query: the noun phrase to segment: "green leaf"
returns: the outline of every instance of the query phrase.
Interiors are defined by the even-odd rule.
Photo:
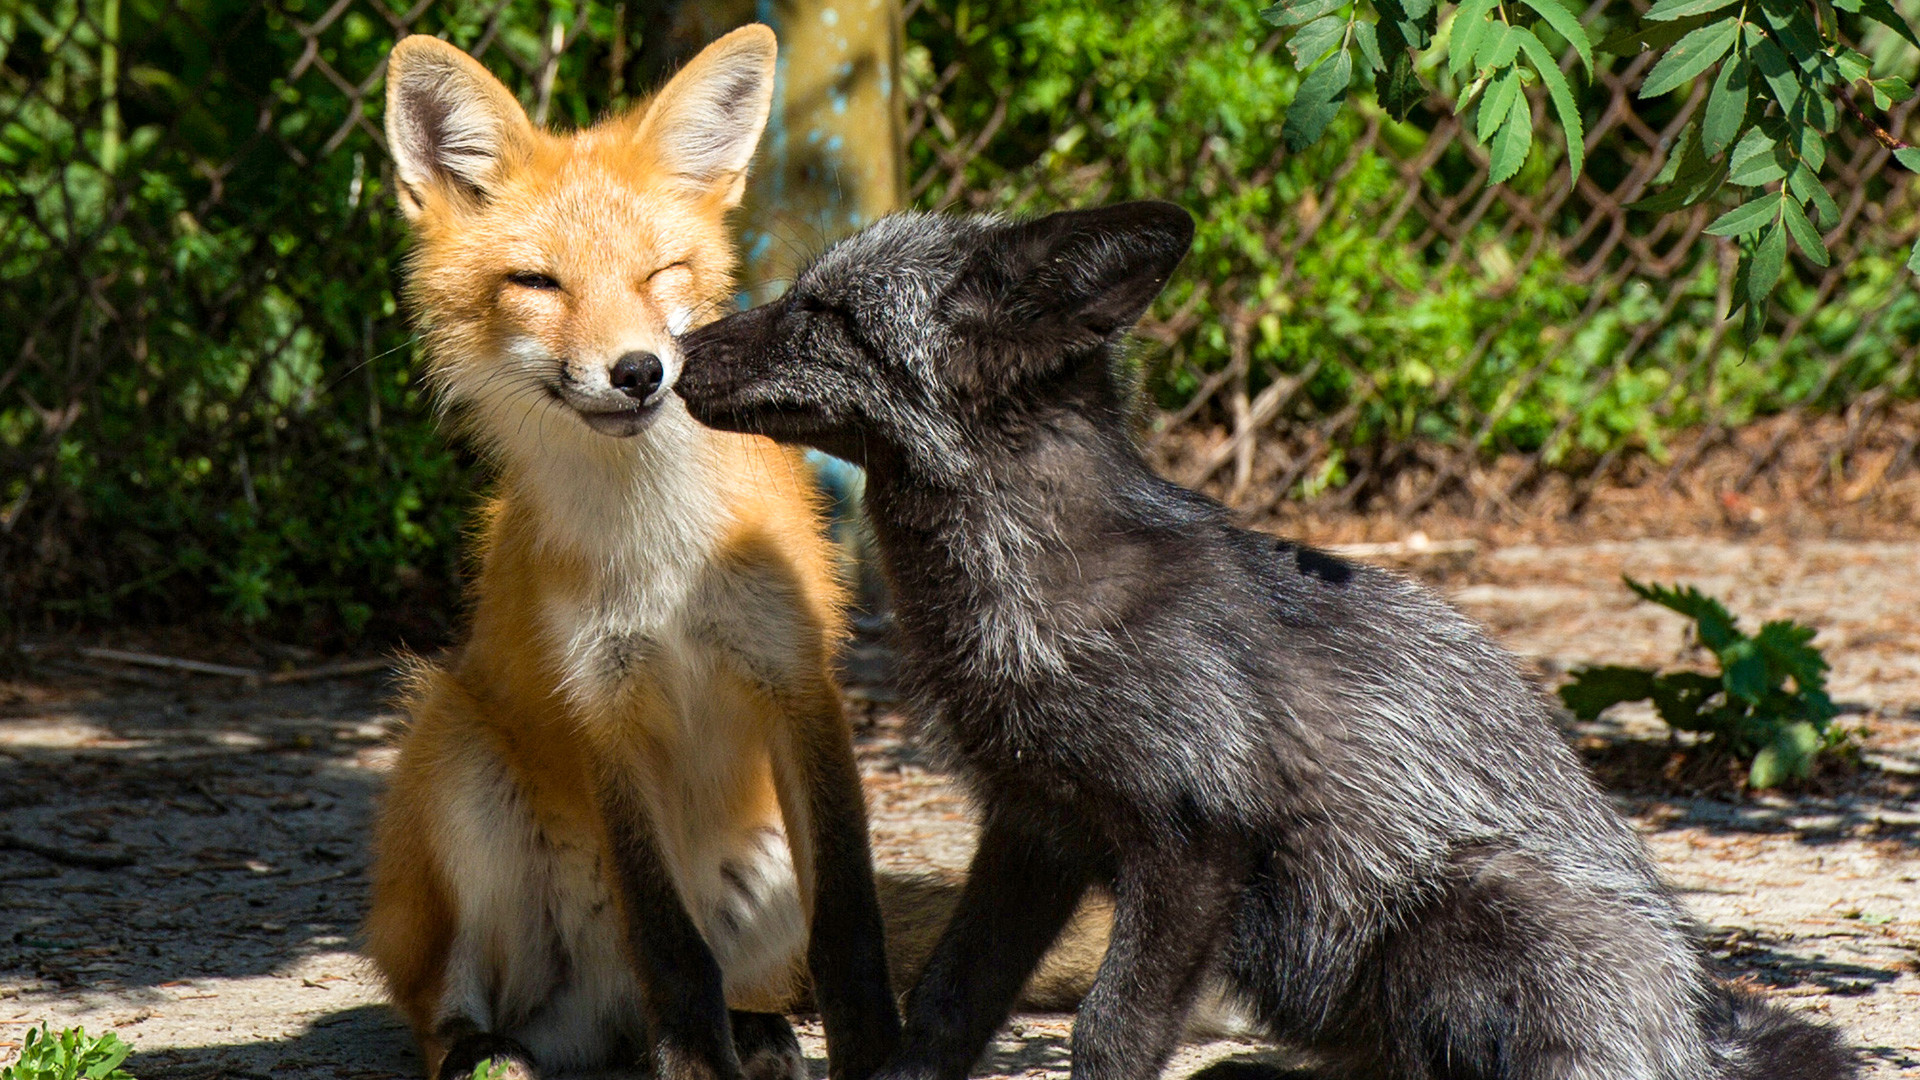
[[[1730,143],[1744,121],[1751,97],[1750,77],[1753,69],[1744,54],[1736,54],[1722,64],[1707,103],[1701,129],[1702,149],[1709,155],[1717,155]]]
[[[1352,62],[1349,54],[1343,51],[1335,53],[1303,78],[1293,101],[1288,107],[1282,133],[1283,139],[1289,151],[1300,152],[1318,140],[1339,109],[1351,80]]]
[[[1478,140],[1484,144],[1489,143],[1496,132],[1509,119],[1514,98],[1521,93],[1520,79],[1517,70],[1508,68],[1492,79],[1481,100],[1478,112],[1475,135]]]
[[[1804,94],[1799,100],[1798,118],[1804,120],[1808,126],[1821,132],[1831,132],[1835,130],[1839,120],[1838,107],[1816,84],[1810,92]]]
[[[1654,675],[1648,669],[1608,665],[1583,668],[1575,672],[1571,681],[1559,689],[1558,696],[1579,721],[1590,722],[1611,706],[1624,702],[1643,700],[1653,695]]]
[[[1871,73],[1871,60],[1854,49],[1841,45],[1835,56],[1836,64],[1843,79],[1850,83],[1869,78]]]
[[[1660,185],[1675,181],[1680,176],[1696,174],[1706,170],[1708,164],[1703,153],[1699,138],[1698,125],[1689,119],[1671,147],[1661,169],[1650,183]]]
[[[1896,76],[1890,76],[1869,81],[1877,108],[1890,109],[1894,104],[1903,103],[1913,97],[1915,91],[1905,80]]]
[[[1380,104],[1397,120],[1404,120],[1427,99],[1427,90],[1415,71],[1412,53],[1404,48],[1391,51],[1385,83],[1378,89]]]
[[[1759,750],[1749,768],[1748,787],[1755,790],[1763,790],[1776,787],[1787,778],[1789,767],[1782,759],[1780,750],[1772,744]]]
[[[1886,0],[1862,0],[1858,10],[1860,14],[1892,29],[1911,44],[1920,47],[1920,36],[1916,36],[1914,29],[1900,13]]]
[[[1749,130],[1735,146],[1729,157],[1730,172],[1728,181],[1739,186],[1753,186],[1783,177],[1787,169],[1779,162],[1782,155],[1767,124]]]
[[[1556,0],[1520,0],[1531,9],[1573,48],[1590,72],[1593,64],[1590,39],[1575,14]]]
[[[1759,231],[1773,220],[1779,208],[1779,198],[1767,193],[1723,214],[1712,222],[1705,230],[1708,235],[1732,237],[1746,236]]]
[[[1372,23],[1362,21],[1354,24],[1354,39],[1371,72],[1384,72],[1387,66],[1381,53],[1375,28]]]
[[[1911,171],[1920,172],[1920,148],[1912,147],[1902,147],[1893,151],[1893,156],[1898,163]]]
[[[1433,0],[1374,0],[1374,7],[1379,16],[1383,47],[1389,43],[1386,32],[1390,29],[1396,33],[1407,48],[1423,51],[1431,40],[1437,21],[1436,9]],[[1387,51],[1393,51],[1394,46],[1389,46]]]
[[[1296,69],[1304,71],[1324,57],[1344,36],[1347,23],[1343,17],[1330,15],[1316,20],[1303,26],[1292,35],[1287,44],[1288,49],[1294,57]]]
[[[1916,242],[1915,247],[1911,253],[1906,265],[1907,270],[1911,273],[1920,274],[1920,242]]]
[[[1526,53],[1547,89],[1561,123],[1568,147],[1570,178],[1576,181],[1584,165],[1584,126],[1576,100],[1565,76],[1544,44],[1534,35],[1529,32],[1521,42],[1521,47]]]
[[[1449,70],[1457,79],[1473,67],[1472,61],[1480,40],[1496,25],[1486,17],[1498,0],[1465,0],[1455,9],[1450,26],[1448,49]]]
[[[1796,244],[1807,257],[1818,266],[1823,267],[1830,265],[1831,257],[1819,232],[1813,225],[1799,201],[1790,198],[1785,201],[1784,220]]]
[[[1798,164],[1789,174],[1789,187],[1795,197],[1814,206],[1814,220],[1822,230],[1830,230],[1838,224],[1839,216],[1838,206],[1814,173],[1803,164]]]
[[[1761,0],[1758,4],[1762,20],[1773,29],[1777,41],[1791,59],[1803,68],[1810,67],[1824,57],[1824,44],[1812,20],[1809,7],[1801,0]]]
[[[1755,789],[1773,788],[1788,779],[1805,777],[1810,774],[1812,761],[1822,744],[1820,733],[1810,724],[1802,722],[1788,725],[1780,730],[1769,743],[1756,754],[1749,771],[1748,786]]]
[[[1734,5],[1738,0],[1659,0],[1643,17],[1646,21],[1655,22],[1669,21],[1688,16],[1704,14],[1717,11]]]
[[[1723,159],[1716,163],[1709,162],[1703,163],[1701,170],[1696,172],[1683,171],[1672,188],[1629,204],[1629,209],[1654,213],[1667,213],[1703,202],[1716,194],[1725,183],[1728,167]]]
[[[1623,580],[1630,590],[1643,598],[1691,619],[1697,624],[1696,631],[1701,644],[1716,653],[1732,641],[1740,637],[1731,614],[1719,601],[1690,586],[1667,588],[1656,584],[1643,584],[1623,575]]]
[[[1701,73],[1728,52],[1738,35],[1739,23],[1732,18],[1701,27],[1688,34],[1667,52],[1649,73],[1639,93],[1640,98],[1651,98],[1675,89]]]
[[[1519,93],[1514,96],[1509,112],[1509,118],[1494,135],[1490,148],[1489,180],[1494,183],[1504,182],[1517,173],[1526,160],[1532,144],[1532,127],[1529,103],[1524,93]]]
[[[1656,677],[1650,696],[1661,719],[1670,726],[1680,730],[1694,731],[1711,730],[1713,723],[1713,713],[1702,713],[1706,706],[1723,688],[1720,679],[1694,672],[1674,672]]]
[[[1502,26],[1496,23],[1491,31],[1482,36],[1478,44],[1474,63],[1477,70],[1485,72],[1506,68],[1513,64],[1519,45],[1519,35],[1525,32],[1514,26]]]
[[[1785,268],[1786,230],[1776,224],[1766,231],[1755,249],[1749,269],[1747,299],[1757,308],[1763,307]]]
[[[1748,25],[1749,54],[1783,112],[1791,112],[1799,100],[1802,88],[1798,75],[1785,55],[1773,41],[1758,31],[1757,27]]]
[[[1753,640],[1744,637],[1730,643],[1717,654],[1723,669],[1722,680],[1728,696],[1750,704],[1757,704],[1768,689],[1767,666],[1759,648]]]
[[[1668,47],[1696,28],[1717,20],[1717,16],[1711,12],[1683,17],[1667,22],[1629,24],[1600,42],[1595,48],[1596,52],[1612,55],[1630,57],[1648,51]]]
[[[1770,145],[1759,154],[1742,160],[1730,160],[1729,182],[1739,187],[1759,187],[1784,178],[1788,173],[1788,167],[1781,160],[1785,155],[1779,147]]]
[[[95,1052],[104,1052],[105,1056],[94,1062],[83,1074],[89,1080],[103,1080],[111,1075],[116,1069],[131,1053],[132,1047],[119,1039],[114,1035],[109,1033],[102,1036],[95,1046]]]
[[[1818,632],[1813,628],[1791,620],[1772,620],[1764,624],[1754,640],[1772,666],[1785,676],[1792,678],[1801,690],[1823,688],[1830,666],[1822,652],[1811,644]]]
[[[1819,129],[1809,125],[1804,125],[1791,132],[1793,140],[1792,149],[1798,160],[1816,173],[1823,168],[1827,155],[1826,143]]]
[[[1350,0],[1282,0],[1261,11],[1261,17],[1275,27],[1284,27],[1302,25],[1343,7]]]

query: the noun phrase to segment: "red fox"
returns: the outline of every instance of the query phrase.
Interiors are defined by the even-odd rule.
[[[885,960],[858,773],[831,668],[843,598],[803,461],[759,437],[716,433],[693,422],[672,390],[681,366],[674,339],[729,297],[735,260],[724,217],[741,199],[748,162],[770,111],[776,41],[766,26],[747,26],[716,40],[645,105],[569,136],[537,130],[505,87],[458,48],[425,36],[401,40],[389,59],[386,125],[403,208],[416,235],[405,293],[424,336],[430,384],[498,469],[498,491],[485,513],[467,639],[445,666],[416,663],[404,703],[411,720],[378,821],[366,949],[415,1032],[432,1076],[462,1077],[484,1058],[516,1075],[647,1061],[663,1080],[806,1080],[806,1065],[787,1019],[804,960],[829,1041],[833,1077],[860,1080],[891,1051],[899,1026]]]

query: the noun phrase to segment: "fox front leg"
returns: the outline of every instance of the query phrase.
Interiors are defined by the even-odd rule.
[[[741,1080],[742,1074],[731,1030],[721,969],[680,897],[641,799],[623,794],[617,783],[603,777],[600,787],[615,868],[625,901],[626,931],[657,1080]]]
[[[1209,852],[1202,843],[1171,850],[1132,849],[1123,857],[1114,881],[1115,917],[1108,950],[1089,992],[1076,1015],[1072,1037],[1072,1080],[1150,1080],[1158,1076],[1181,1038],[1187,1016],[1236,914],[1244,877],[1243,860],[1230,852]]]
[[[1044,841],[990,809],[960,902],[909,998],[901,1051],[882,1072],[886,1080],[965,1080],[973,1064],[1011,1010],[1016,996],[1077,906],[1090,881],[1083,867],[1058,855]]]
[[[795,864],[809,915],[808,967],[828,1044],[830,1080],[865,1080],[892,1054],[900,1035],[900,1021],[889,978],[883,928],[874,879],[862,788],[847,723],[834,688],[823,684],[792,695],[788,700],[790,752],[776,757],[775,772]]]

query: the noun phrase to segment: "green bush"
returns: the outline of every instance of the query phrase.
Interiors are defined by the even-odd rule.
[[[1627,586],[1639,596],[1691,619],[1693,640],[1712,655],[1720,670],[1715,676],[1683,670],[1661,674],[1638,667],[1600,666],[1581,669],[1558,693],[1577,719],[1590,722],[1615,704],[1650,699],[1663,720],[1673,729],[1708,735],[1708,744],[1749,764],[1748,786],[1759,790],[1808,776],[1818,755],[1847,743],[1849,734],[1830,726],[1838,711],[1824,689],[1829,663],[1812,643],[1817,631],[1790,620],[1769,621],[1752,637],[1740,631],[1726,606],[1691,587],[1667,588],[1626,579]]]
[[[379,88],[357,103],[321,74],[320,64],[356,79],[376,69],[393,43],[392,27],[357,6],[327,26],[302,76],[303,21],[319,20],[332,4],[318,0],[188,0],[56,0],[48,4],[0,3],[0,325],[0,358],[21,357],[17,381],[0,380],[0,620],[27,610],[61,621],[127,616],[174,620],[211,609],[235,621],[337,640],[360,635],[377,615],[386,631],[435,630],[450,610],[459,536],[472,499],[469,464],[442,438],[412,371],[413,348],[394,296],[405,242],[384,155],[368,134],[380,121]],[[613,102],[603,69],[614,32],[611,12],[597,12],[584,42],[560,66],[551,114],[581,123]],[[518,0],[506,8],[489,56],[511,86],[533,89],[506,55],[536,55],[547,5]],[[489,33],[493,5],[459,1],[434,6],[415,26],[469,47]]]
[[[1199,221],[1194,253],[1156,309],[1163,315],[1190,310],[1194,328],[1175,343],[1150,380],[1163,406],[1177,406],[1231,361],[1233,318],[1253,312],[1248,345],[1255,392],[1274,379],[1311,373],[1297,416],[1312,421],[1356,409],[1342,446],[1349,450],[1416,439],[1545,453],[1550,463],[1576,462],[1625,445],[1662,453],[1662,434],[1718,415],[1735,424],[1800,403],[1840,406],[1870,387],[1920,395],[1920,383],[1900,355],[1920,328],[1920,299],[1903,273],[1904,248],[1867,252],[1850,263],[1842,286],[1820,303],[1812,286],[1789,280],[1777,299],[1782,314],[1806,319],[1796,337],[1720,335],[1720,267],[1698,251],[1666,283],[1578,280],[1550,243],[1531,253],[1495,208],[1455,245],[1415,213],[1382,230],[1404,187],[1393,158],[1419,150],[1442,114],[1424,108],[1397,122],[1360,96],[1303,153],[1286,152],[1283,122],[1300,80],[1280,38],[1249,5],[1158,4],[1145,0],[930,0],[909,27],[908,69],[923,85],[956,63],[965,74],[943,97],[954,130],[971,133],[1003,114],[1000,131],[964,168],[969,205],[1022,212],[1088,199],[1166,198],[1187,206]],[[1458,191],[1480,174],[1463,143],[1442,150],[1428,175],[1438,191]],[[1555,156],[1536,151],[1510,184],[1543,204]],[[1618,145],[1601,145],[1587,169],[1609,185],[1623,174]],[[925,138],[913,147],[909,175],[940,166],[939,139]],[[1636,334],[1648,338],[1604,390],[1596,390]],[[1677,104],[1660,100],[1638,106],[1648,123],[1661,124]],[[1444,81],[1445,55],[1423,57],[1428,85]],[[1578,222],[1563,205],[1551,227],[1568,232]],[[1369,124],[1379,124],[1380,138],[1357,151]],[[1667,289],[1679,294],[1671,314],[1660,313]],[[1341,483],[1337,451],[1328,483]]]
[[[79,1027],[51,1033],[44,1024],[25,1033],[19,1058],[0,1072],[0,1080],[134,1080],[132,1075],[119,1067],[133,1049],[111,1032],[98,1036],[90,1035]]]

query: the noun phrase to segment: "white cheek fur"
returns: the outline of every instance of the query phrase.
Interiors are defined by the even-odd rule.
[[[691,325],[693,314],[691,309],[684,307],[675,307],[670,312],[667,322],[667,326],[670,333],[677,337],[685,333]]]

